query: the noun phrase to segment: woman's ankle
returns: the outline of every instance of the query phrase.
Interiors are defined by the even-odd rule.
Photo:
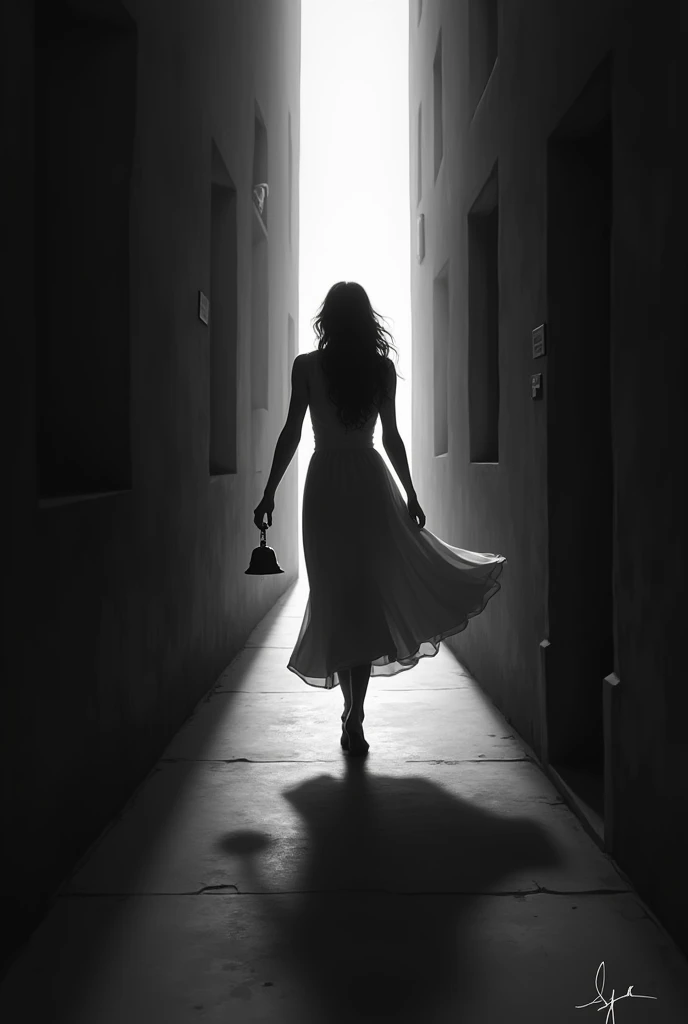
[[[357,713],[352,707],[344,721],[347,730],[360,731],[362,728],[362,724],[365,716],[363,711]]]

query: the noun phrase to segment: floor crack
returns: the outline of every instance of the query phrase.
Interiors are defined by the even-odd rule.
[[[433,897],[438,896],[493,897],[506,897],[523,898],[527,896],[544,895],[571,897],[620,895],[633,894],[634,890],[630,887],[619,889],[606,888],[583,890],[556,890],[537,885],[533,889],[481,891],[483,890],[420,890],[377,888],[348,888],[344,887],[302,890],[298,889],[258,891],[240,890],[238,886],[233,884],[223,884],[204,886],[196,890],[168,892],[155,891],[111,892],[67,892],[60,894],[59,898],[106,898],[119,899],[131,897],[225,895],[256,896],[297,895],[325,895],[343,893],[351,894],[362,893],[407,896]]]
[[[227,764],[238,763],[261,764],[328,764],[339,763],[339,758],[288,759],[284,758],[274,759],[256,759],[244,757],[230,758],[204,758],[164,757],[157,763],[214,763]],[[537,764],[535,760],[527,755],[522,757],[506,758],[465,758],[453,760],[447,759],[400,759],[393,763],[412,764],[429,764],[458,765],[470,763],[492,763],[501,764],[527,762]]]

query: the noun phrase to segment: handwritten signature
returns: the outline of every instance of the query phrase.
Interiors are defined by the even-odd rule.
[[[614,1004],[625,998],[632,998],[657,999],[657,997],[637,994],[632,991],[633,985],[629,986],[627,991],[624,995],[616,996],[613,988],[610,1000],[605,999],[603,992],[605,986],[606,976],[605,964],[603,960],[599,965],[595,978],[595,989],[597,993],[597,997],[589,1003],[575,1006],[575,1008],[585,1008],[599,1003],[598,1012],[603,1009],[607,1008],[608,1010],[605,1020],[605,1024],[615,1024]]]

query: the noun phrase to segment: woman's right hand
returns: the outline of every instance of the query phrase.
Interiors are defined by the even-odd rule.
[[[415,495],[408,499],[408,508],[409,514],[414,521],[414,524],[418,526],[421,530],[425,525],[426,521],[426,517]]]

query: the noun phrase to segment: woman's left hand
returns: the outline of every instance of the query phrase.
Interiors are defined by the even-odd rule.
[[[254,510],[254,522],[257,528],[261,530],[265,528],[264,517],[267,517],[267,527],[272,527],[272,513],[274,509],[274,500],[264,495],[259,504]]]

